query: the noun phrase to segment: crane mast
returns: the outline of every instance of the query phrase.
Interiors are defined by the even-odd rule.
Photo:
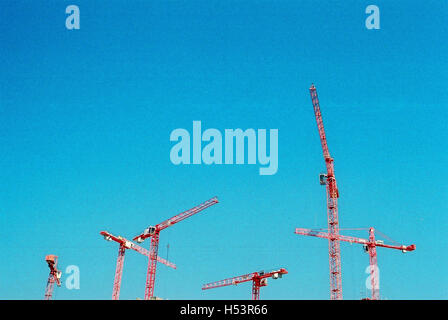
[[[380,299],[379,292],[379,285],[378,268],[377,261],[376,242],[374,232],[374,228],[370,228],[369,231],[369,243],[372,245],[366,245],[367,251],[369,255],[370,272],[371,288],[372,292],[371,297],[372,300],[378,300]]]
[[[310,93],[316,120],[326,166],[327,170],[327,174],[320,174],[320,182],[322,185],[326,185],[327,203],[327,216],[329,233],[335,237],[329,238],[329,257],[330,279],[330,300],[342,300],[342,288],[341,265],[340,243],[338,238],[339,232],[338,207],[338,200],[339,194],[335,176],[333,159],[330,155],[327,143],[317,92],[315,86],[312,84],[310,88]]]
[[[112,298],[112,300],[119,300],[119,296],[121,287],[121,282],[123,270],[125,253],[126,249],[124,245],[120,245],[119,248],[116,266],[116,269],[114,279]]]
[[[160,231],[157,231],[151,238],[150,251],[151,255],[149,259],[148,265],[147,278],[145,288],[145,300],[151,299],[152,298],[154,294],[155,281],[157,262],[157,260],[153,258],[158,256],[158,251],[159,243]]]

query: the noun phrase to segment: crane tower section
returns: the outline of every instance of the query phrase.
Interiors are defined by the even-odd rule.
[[[326,136],[324,128],[323,121],[316,89],[313,83],[310,88],[310,93],[313,106],[319,134],[325,162],[327,173],[320,175],[320,184],[326,186],[327,202],[327,216],[329,233],[333,236],[329,238],[329,257],[330,279],[330,300],[342,300],[341,260],[340,249],[340,242],[338,238],[339,234],[338,205],[339,192],[338,191],[334,170],[334,164],[328,148]]]

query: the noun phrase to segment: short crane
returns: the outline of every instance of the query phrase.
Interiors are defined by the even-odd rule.
[[[279,268],[281,269],[265,273],[264,271],[256,272],[244,275],[226,279],[220,281],[208,283],[203,285],[202,290],[212,289],[215,288],[233,285],[250,281],[252,281],[252,300],[260,300],[260,287],[267,286],[267,278],[271,278],[276,279],[281,278],[283,275],[288,273],[285,268]]]
[[[218,203],[217,196],[210,199],[199,205],[181,213],[154,226],[151,226],[145,229],[143,233],[133,238],[133,239],[139,243],[143,242],[146,238],[151,238],[150,249],[150,253],[148,267],[146,284],[145,291],[145,300],[149,300],[153,297],[157,263],[158,251],[160,232],[161,231],[183,220],[192,216],[209,207]]]
[[[406,252],[415,250],[417,248],[414,244],[406,246],[407,245],[390,245],[386,244],[381,240],[376,240],[373,226],[369,230],[369,239],[365,239],[348,236],[340,235],[336,235],[318,230],[300,228],[296,228],[295,234],[318,237],[327,239],[331,240],[335,240],[346,241],[344,242],[363,244],[365,251],[369,253],[371,286],[372,287],[371,300],[379,300],[379,286],[377,270],[377,258],[376,247],[381,247],[400,250],[404,253]]]
[[[51,300],[52,298],[54,287],[54,283],[56,282],[58,287],[62,286],[60,281],[62,273],[62,272],[57,269],[58,256],[54,255],[47,255],[45,259],[50,269],[49,277],[48,278],[45,293],[45,300]]]
[[[134,243],[120,236],[115,236],[110,233],[106,231],[101,231],[100,234],[108,241],[116,241],[119,245],[119,249],[114,280],[112,300],[118,300],[121,286],[121,281],[123,269],[124,262],[124,258],[126,249],[131,249],[138,252],[143,255],[149,257],[151,256],[150,252],[146,249],[141,247]],[[156,257],[158,261],[176,270],[176,265],[160,257]]]

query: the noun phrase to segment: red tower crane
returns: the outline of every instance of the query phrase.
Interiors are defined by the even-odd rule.
[[[331,300],[342,300],[342,290],[341,267],[340,245],[338,236],[339,232],[338,207],[337,203],[339,196],[334,170],[334,166],[333,159],[330,155],[327,143],[317,92],[315,86],[312,84],[310,88],[310,93],[320,138],[327,171],[327,174],[320,174],[320,185],[326,185],[327,203],[327,216],[329,233],[333,236],[329,238],[329,256],[330,278],[330,296]]]
[[[151,257],[151,253],[147,249],[143,248],[128,240],[120,236],[115,236],[106,231],[101,231],[100,234],[104,236],[105,240],[110,241],[116,241],[119,245],[119,249],[114,280],[112,300],[118,300],[121,286],[121,281],[123,269],[124,262],[124,258],[126,249],[131,249],[139,253],[148,257]],[[176,265],[162,258],[157,256],[157,261],[158,261],[176,270]]]
[[[226,279],[219,281],[206,284],[203,285],[202,290],[212,289],[215,288],[233,285],[250,281],[252,281],[252,300],[259,300],[260,296],[260,287],[267,286],[267,278],[271,278],[276,279],[281,278],[283,275],[288,273],[286,269],[280,268],[279,270],[273,271],[266,273],[264,271],[256,272],[236,277]]]
[[[365,249],[369,254],[370,265],[370,269],[371,289],[372,290],[371,297],[372,300],[379,300],[379,282],[377,270],[378,270],[377,263],[377,256],[376,247],[381,247],[400,250],[404,253],[406,252],[415,250],[417,248],[414,244],[406,246],[404,245],[389,245],[380,240],[375,240],[374,228],[372,226],[369,230],[369,239],[365,239],[348,236],[339,235],[335,235],[330,233],[310,229],[296,228],[295,233],[301,235],[311,236],[333,240],[338,240],[353,243],[358,243],[363,245]]]
[[[154,226],[151,226],[144,230],[144,232],[133,239],[139,243],[143,242],[146,238],[151,238],[150,249],[150,253],[148,267],[146,284],[145,291],[145,300],[149,300],[153,297],[157,263],[158,251],[160,232],[161,231],[187,218],[192,216],[209,207],[219,202],[216,196],[199,205],[181,213]]]
[[[54,288],[54,284],[56,281],[57,285],[57,286],[61,286],[61,282],[60,281],[62,273],[62,272],[57,269],[58,256],[54,255],[47,255],[45,259],[50,269],[49,277],[48,278],[45,293],[45,300],[51,300],[52,298]]]

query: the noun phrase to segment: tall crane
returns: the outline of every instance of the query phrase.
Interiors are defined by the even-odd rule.
[[[260,300],[260,287],[267,286],[267,278],[271,277],[274,279],[282,278],[282,274],[283,275],[288,273],[286,269],[282,268],[266,273],[264,271],[256,272],[244,275],[226,279],[215,282],[208,283],[203,285],[202,290],[212,289],[215,288],[233,285],[250,281],[252,281],[252,300]]]
[[[345,242],[362,244],[365,250],[369,255],[370,266],[371,294],[371,300],[379,300],[379,282],[377,260],[377,256],[376,247],[381,247],[400,250],[404,253],[415,250],[417,248],[414,244],[406,246],[407,245],[392,245],[384,244],[384,241],[375,239],[374,229],[372,226],[369,230],[369,239],[364,239],[355,237],[340,235],[336,235],[318,230],[300,228],[296,228],[295,234],[318,237],[327,239],[345,241]]]
[[[61,287],[61,283],[60,281],[62,273],[62,272],[57,269],[58,256],[54,255],[47,255],[45,259],[50,269],[49,277],[48,278],[45,292],[45,296],[44,299],[47,300],[51,300],[52,298],[54,288],[54,284],[56,281],[57,286]]]
[[[341,262],[339,237],[338,202],[339,194],[335,176],[333,159],[330,155],[328,147],[321,113],[316,89],[313,83],[309,89],[313,106],[319,134],[327,171],[327,174],[320,174],[320,185],[326,185],[327,203],[327,216],[329,233],[333,236],[329,238],[329,256],[330,278],[330,300],[342,300],[342,291]]]
[[[219,202],[216,196],[210,199],[199,205],[181,213],[154,226],[151,226],[145,229],[143,233],[133,238],[133,239],[139,243],[143,242],[146,238],[151,238],[150,249],[150,253],[148,265],[147,276],[145,291],[145,300],[149,300],[153,297],[157,263],[158,251],[160,232],[161,231],[185,219],[190,217],[211,206]]]
[[[119,245],[119,249],[114,280],[112,300],[118,300],[121,286],[121,281],[123,269],[125,252],[127,249],[131,249],[139,253],[148,257],[151,257],[151,253],[146,249],[139,246],[123,237],[119,236],[115,236],[110,233],[106,231],[101,231],[100,234],[108,241],[116,241]],[[156,260],[176,270],[176,265],[158,256]]]

